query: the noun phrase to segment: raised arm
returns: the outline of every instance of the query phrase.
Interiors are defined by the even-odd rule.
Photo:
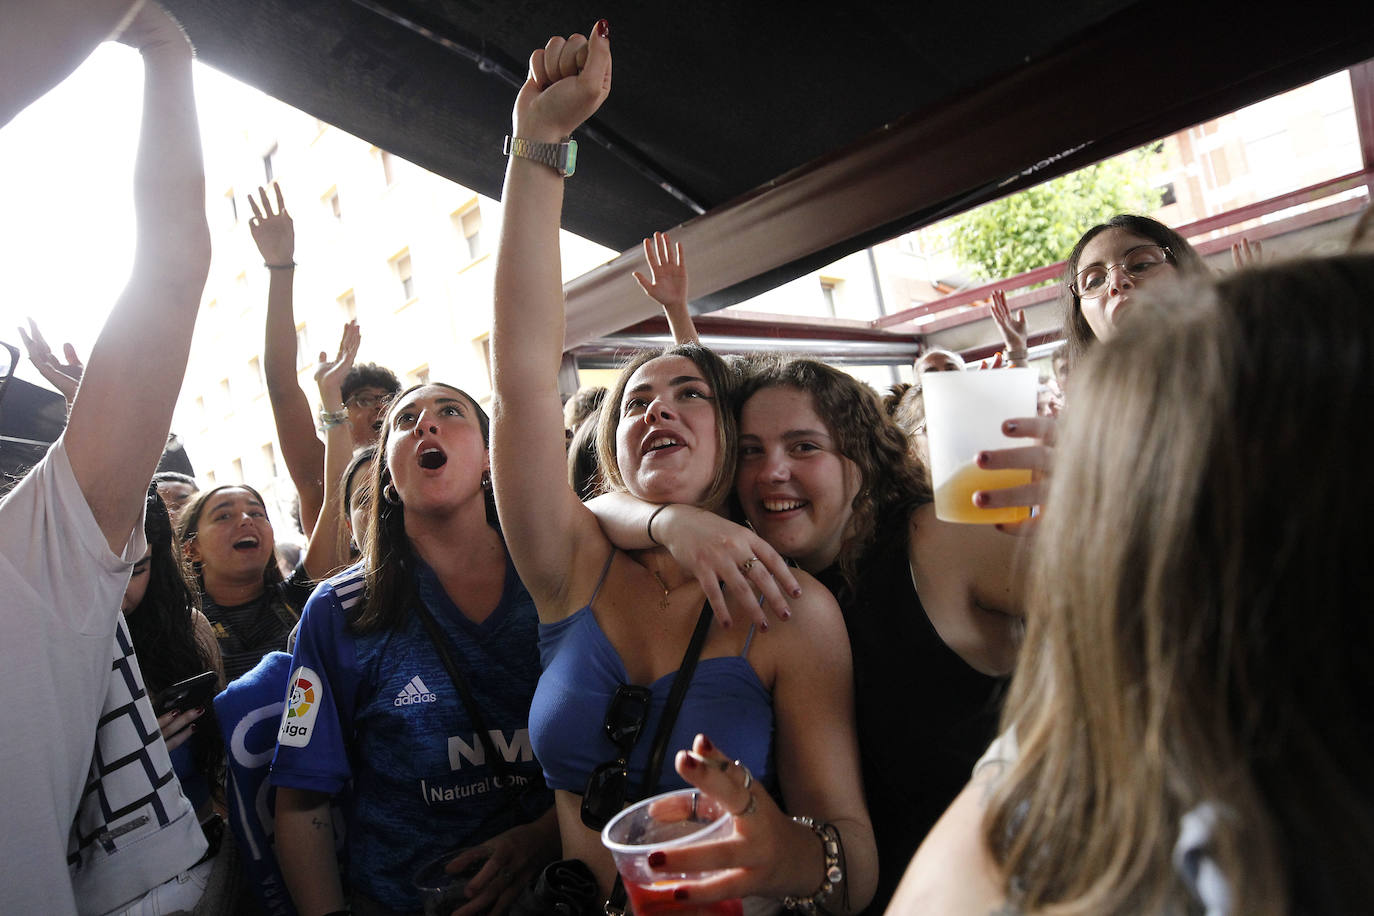
[[[566,484],[564,438],[557,377],[565,331],[558,234],[565,181],[552,167],[514,155],[509,160],[503,197],[503,223],[498,249],[494,291],[492,468],[497,503],[511,556],[542,612],[568,600],[571,575],[577,571],[579,551],[605,544],[594,521]],[[529,75],[518,96],[513,117],[515,139],[554,144],[565,140],[607,97],[612,77],[608,28],[603,20],[594,30],[590,42],[579,35],[554,39],[531,56]]]
[[[343,505],[342,478],[352,456],[352,443],[346,420],[326,425],[324,450],[324,500],[309,539],[304,559],[305,571],[312,580],[321,580],[348,563],[348,540],[343,527],[348,508]],[[353,366],[361,339],[360,330],[356,321],[349,321],[344,326],[337,356],[331,362],[322,351],[315,373],[323,412],[339,415],[345,412],[341,392],[343,380]]]
[[[74,71],[99,43],[112,36],[135,10],[139,0],[6,0],[0,7],[0,127]]]
[[[652,238],[645,238],[642,244],[649,272],[648,277],[637,271],[632,274],[643,291],[662,306],[676,344],[701,343],[688,309],[688,275],[681,244],[672,242],[667,233],[655,232]]]
[[[1007,305],[1005,293],[1001,290],[995,290],[992,294],[991,313],[1004,342],[1006,361],[1005,366],[1015,368],[1028,366],[1028,332],[1024,309],[1020,309],[1013,317]]]
[[[64,434],[70,462],[82,492],[113,551],[121,552],[140,517],[148,483],[165,446],[173,408],[183,381],[194,324],[210,261],[210,241],[205,212],[204,174],[192,84],[190,44],[177,24],[157,4],[147,2],[121,39],[141,51],[145,70],[143,115],[135,173],[136,245],[132,276],[96,340]]]
[[[302,525],[308,536],[312,533],[323,503],[325,450],[317,436],[309,402],[297,379],[296,329],[293,311],[294,253],[294,228],[279,185],[273,182],[277,206],[274,212],[266,188],[258,187],[260,203],[250,194],[247,199],[253,214],[249,222],[250,231],[269,273],[269,283],[263,369],[283,459],[300,499]]]

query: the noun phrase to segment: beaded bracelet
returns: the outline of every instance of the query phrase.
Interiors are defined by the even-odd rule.
[[[825,872],[820,887],[810,895],[801,897],[787,896],[782,901],[785,908],[804,913],[824,913],[819,904],[822,898],[827,898],[844,880],[844,871],[842,865],[843,850],[838,829],[829,823],[816,824],[811,817],[799,816],[791,819],[809,828],[821,839],[825,860]]]
[[[323,432],[348,421],[348,413],[346,408],[335,411],[330,411],[322,407],[319,413],[319,418],[321,425],[321,431]]]

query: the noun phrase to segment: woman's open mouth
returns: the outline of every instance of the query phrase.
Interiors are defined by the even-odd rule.
[[[260,544],[259,537],[250,535],[239,538],[232,545],[234,550],[242,552],[247,552],[256,550]]]
[[[428,470],[433,470],[443,467],[447,461],[447,456],[442,450],[436,447],[432,447],[423,450],[418,457],[418,462],[421,467]]]

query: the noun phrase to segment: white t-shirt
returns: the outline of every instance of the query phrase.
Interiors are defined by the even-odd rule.
[[[73,914],[76,910],[67,865],[68,837],[90,767],[97,722],[110,677],[115,626],[132,565],[147,549],[141,514],[121,557],[112,553],[74,476],[62,438],[0,504],[0,826],[0,913]]]

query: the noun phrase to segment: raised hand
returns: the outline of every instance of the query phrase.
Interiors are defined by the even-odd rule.
[[[191,46],[187,37],[175,19],[153,0],[147,0],[139,9],[131,22],[115,39],[119,42],[134,48],[144,55],[167,53],[190,54]]]
[[[320,352],[314,376],[323,396],[327,391],[337,400],[344,379],[352,368],[360,345],[361,333],[357,320],[351,320],[344,325],[337,355],[331,361],[325,351]],[[331,409],[338,409],[333,405],[325,405]]]
[[[699,343],[699,338],[688,311],[688,276],[681,244],[672,242],[667,233],[657,232],[651,237],[643,240],[643,249],[650,273],[648,277],[637,271],[632,274],[642,290],[661,305],[667,318],[676,343]]]
[[[276,199],[276,212],[271,206],[266,189],[260,186],[257,191],[261,201],[261,209],[251,193],[247,198],[254,217],[249,220],[250,231],[266,265],[284,267],[292,264],[294,256],[294,228],[292,219],[286,209],[279,183],[273,182]]]
[[[687,271],[680,243],[673,243],[667,233],[655,232],[652,237],[644,239],[642,244],[649,273],[648,277],[635,270],[633,276],[645,293],[666,309],[674,307],[686,307],[689,301]]]
[[[1239,243],[1232,244],[1231,248],[1234,267],[1239,270],[1254,266],[1259,267],[1262,261],[1262,247],[1259,241],[1252,242],[1247,238],[1243,237]]]
[[[576,33],[565,39],[555,36],[545,46],[531,55],[527,80],[518,94],[513,116],[515,136],[541,142],[555,142],[567,137],[598,109],[609,93],[611,82],[611,56],[609,44],[609,26],[604,18],[593,27],[590,39]]]
[[[1001,290],[996,290],[992,293],[991,313],[1004,341],[1008,364],[1013,366],[1026,364],[1028,353],[1027,348],[1028,332],[1024,309],[1020,309],[1014,317],[1010,312],[1006,303],[1005,293]]]
[[[68,405],[74,400],[84,367],[71,343],[64,343],[64,355],[66,363],[59,361],[50,348],[33,319],[29,318],[29,334],[21,326],[18,330],[31,362],[45,379],[62,394]]]

